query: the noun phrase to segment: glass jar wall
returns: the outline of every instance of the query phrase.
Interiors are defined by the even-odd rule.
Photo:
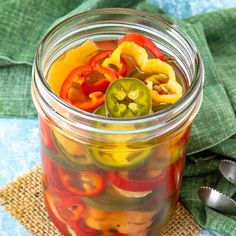
[[[196,48],[190,39],[174,25],[160,17],[156,17],[139,11],[124,9],[98,9],[73,16],[56,25],[46,34],[39,47],[36,55],[33,72],[32,92],[35,105],[39,114],[39,123],[41,138],[41,148],[45,204],[54,223],[64,235],[143,236],[157,235],[167,223],[177,203],[180,189],[186,155],[186,144],[190,131],[192,122],[199,109],[202,100],[203,68],[202,62]],[[175,58],[171,63],[175,70],[176,74],[184,89],[184,96],[175,104],[150,115],[131,119],[117,119],[99,116],[80,110],[65,102],[51,90],[47,83],[50,68],[69,51],[89,39],[95,42],[99,42],[118,39],[123,35],[130,32],[140,33],[150,38],[167,56]]]

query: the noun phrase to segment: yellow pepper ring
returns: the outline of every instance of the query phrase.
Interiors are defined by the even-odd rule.
[[[137,223],[127,222],[127,218],[119,218],[111,219],[107,218],[106,220],[98,220],[90,216],[86,217],[84,217],[84,220],[86,224],[90,227],[95,229],[104,231],[108,231],[111,229],[113,229],[120,233],[125,234],[133,234],[135,235],[139,233],[140,232],[144,231],[152,224],[152,220],[151,219],[147,221],[141,223]],[[141,212],[137,213],[140,214],[140,213]]]
[[[172,104],[174,103],[181,98],[182,94],[182,87],[178,82],[173,80],[169,80],[169,82],[165,84],[160,84],[159,87],[164,90],[164,89],[168,91],[168,94],[159,94],[158,91],[154,90],[151,90],[151,92],[153,104],[157,104],[164,103]]]
[[[160,73],[168,75],[170,80],[175,80],[175,74],[173,69],[168,63],[164,62],[159,59],[148,59],[148,55],[145,49],[142,47],[133,42],[130,42],[126,41],[122,43],[113,51],[113,52],[111,56],[105,60],[104,61],[102,65],[105,67],[109,67],[109,65],[114,65],[119,68],[123,67],[122,66],[120,62],[120,58],[121,54],[124,54],[133,58],[137,65],[141,70],[141,71],[154,74],[155,73]]]
[[[103,61],[102,67],[109,67],[109,65],[114,65],[120,69],[122,66],[122,64],[120,62],[120,58],[121,54],[124,54],[133,58],[137,65],[137,66],[141,68],[142,64],[146,62],[148,59],[148,55],[145,49],[142,47],[133,42],[130,42],[126,41],[122,43],[113,51],[112,56]]]
[[[106,220],[116,221],[123,220],[123,221],[135,224],[142,224],[142,223],[150,221],[157,212],[155,211],[150,211],[150,212],[130,210],[120,211],[106,211],[99,209],[91,207],[87,207],[87,216],[89,217],[93,217],[95,220],[100,221],[108,221]]]
[[[147,61],[143,63],[141,67],[141,71],[148,73],[153,73],[151,74],[160,73],[168,75],[170,80],[176,80],[175,75],[175,73],[173,69],[168,63],[164,62],[159,59],[148,59]]]

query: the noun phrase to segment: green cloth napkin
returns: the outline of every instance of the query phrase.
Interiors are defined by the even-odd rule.
[[[223,191],[230,196],[236,198],[236,187],[224,180],[217,169],[218,162],[222,158],[229,158],[236,159],[236,119],[235,115],[236,105],[236,8],[197,16],[184,20],[180,20],[166,15],[159,9],[143,1],[91,0],[23,0],[19,1],[15,0],[7,1],[0,0],[0,108],[0,116],[35,117],[37,113],[32,102],[30,90],[31,82],[31,68],[36,48],[42,36],[53,23],[69,15],[96,8],[107,7],[125,7],[138,9],[167,17],[181,27],[195,42],[202,56],[205,67],[205,79],[203,103],[199,113],[195,119],[189,143],[189,151],[181,193],[181,200],[190,211],[201,226],[218,231],[226,235],[236,235],[236,217],[222,215],[204,206],[197,197],[197,188],[202,185],[209,185]]]

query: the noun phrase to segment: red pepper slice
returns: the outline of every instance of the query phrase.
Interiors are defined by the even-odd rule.
[[[173,196],[172,194],[173,199],[172,201],[174,205],[176,205],[179,199],[179,196],[180,188],[179,188],[181,184],[183,176],[183,169],[185,164],[186,156],[187,153],[186,150],[185,150],[182,156],[179,160],[176,165],[179,171],[177,172],[182,175],[179,175],[177,181],[175,181],[176,189],[176,191],[173,191]]]
[[[127,69],[128,67],[126,62],[121,56],[120,61],[122,65],[122,67],[120,68],[118,72],[121,76],[126,77],[127,75]]]
[[[42,161],[43,175],[45,182],[46,186],[52,186],[50,187],[60,189],[62,184],[61,183],[60,179],[56,172],[57,171],[55,163],[42,151]]]
[[[112,55],[113,51],[111,50],[105,50],[101,51],[96,54],[90,59],[89,63],[90,65],[94,65],[101,64],[104,60]],[[125,77],[127,74],[127,64],[125,60],[124,60],[121,56],[120,61],[122,65],[121,70],[120,68],[118,72],[121,76]]]
[[[45,120],[43,118],[39,117],[39,127],[41,139],[43,143],[47,148],[51,150],[55,150],[56,149],[55,145],[53,141],[52,134],[52,132],[49,126]]]
[[[83,92],[87,95],[88,95],[95,92],[99,91],[105,94],[106,90],[110,84],[110,83],[111,82],[106,79],[101,79],[94,83],[89,83],[85,81],[81,84],[81,88]]]
[[[58,172],[62,183],[66,189],[67,190],[78,195],[82,197],[95,196],[99,194],[105,190],[105,181],[103,177],[100,173],[93,171],[82,171],[68,170],[63,168],[58,168]]]
[[[141,34],[134,33],[130,33],[128,34],[127,34],[122,38],[118,41],[118,44],[120,44],[125,41],[128,41],[133,42],[137,44],[142,47],[143,47],[152,53],[154,57],[158,58],[163,61],[166,61],[166,57],[159,49],[150,39],[145,36]]]
[[[104,68],[100,66],[94,65],[88,65],[84,66],[81,66],[76,68],[70,72],[70,73],[63,83],[60,92],[60,97],[64,100],[81,109],[87,111],[92,111],[96,109],[96,108],[104,103],[104,95],[103,91],[107,88],[105,88],[107,86],[108,82],[105,83],[105,87],[104,86],[104,79],[103,77],[103,82],[99,83],[98,82],[99,87],[96,87],[96,82],[92,90],[93,92],[89,94],[86,94],[82,89],[82,84],[86,81],[87,84],[87,81],[90,73],[93,72],[97,72],[103,75],[107,74],[110,78],[111,81],[117,79],[118,77],[117,73],[112,69],[108,68]],[[72,82],[76,82],[81,86],[78,90],[79,98],[75,101],[71,101],[73,100],[69,98],[68,93],[72,86]],[[98,90],[102,88],[103,92]],[[88,86],[90,90],[91,92],[91,88]]]
[[[97,53],[90,59],[89,63],[90,65],[94,65],[101,64],[102,62],[102,61],[111,56],[113,51],[111,50],[104,50],[102,51],[101,51]]]
[[[139,192],[149,191],[157,188],[161,189],[163,193],[159,194],[161,199],[165,194],[165,196],[169,195],[168,196],[176,190],[180,180],[180,172],[182,172],[185,157],[181,157],[177,162],[164,169],[160,175],[155,178],[149,179],[133,179],[129,178],[129,173],[128,171],[124,172],[111,172],[113,171],[108,172],[108,177],[112,184],[126,191]],[[137,173],[137,168],[135,170]],[[121,174],[124,173],[123,175]]]
[[[63,235],[68,235],[68,231],[66,225],[64,221],[60,216],[57,211],[52,201],[51,195],[46,191],[44,191],[44,195],[43,193],[45,205],[49,214],[49,215],[53,222],[57,227]]]
[[[66,197],[62,199],[62,203],[57,205],[56,207],[60,215],[64,220],[69,221],[78,221],[81,217],[84,210],[84,205],[77,197],[73,197],[67,198]]]
[[[167,173],[170,173],[167,171],[165,171],[162,175],[154,179],[147,179],[145,180],[141,179],[137,180],[129,179],[128,177],[122,176],[120,173],[122,172],[108,172],[108,176],[110,181],[116,186],[124,190],[129,191],[138,192],[149,191],[162,185],[165,180],[167,177]],[[129,174],[127,173],[126,173],[127,175]]]
[[[89,95],[87,100],[85,101],[70,102],[72,103],[72,104],[80,109],[91,112],[95,110],[97,108],[104,103],[104,94],[101,92],[94,92]]]
[[[45,191],[48,202],[50,206],[50,208],[54,209],[54,213],[57,218],[60,218],[61,221],[64,220],[67,222],[71,222],[70,221],[74,222],[78,221],[81,217],[85,207],[83,203],[81,202],[77,196],[70,194],[67,192],[59,190],[55,188],[51,188],[50,192],[54,193],[52,195]]]

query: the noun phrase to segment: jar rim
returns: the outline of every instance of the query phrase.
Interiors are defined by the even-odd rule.
[[[71,113],[80,117],[93,121],[110,123],[119,124],[142,123],[146,121],[163,120],[171,113],[176,114],[180,113],[194,102],[196,101],[202,91],[204,77],[203,73],[204,69],[203,63],[200,55],[194,43],[179,27],[168,20],[160,16],[155,15],[141,11],[132,9],[120,8],[101,8],[99,9],[91,10],[73,15],[67,18],[55,25],[46,33],[37,49],[37,53],[35,59],[35,69],[39,76],[40,82],[52,99],[58,104],[60,104],[65,108]],[[186,92],[183,95],[177,102],[171,105],[164,109],[149,115],[138,117],[125,119],[123,118],[115,118],[98,116],[98,115],[81,110],[68,103],[64,101],[52,91],[47,82],[40,65],[41,58],[40,57],[42,50],[44,46],[47,42],[48,38],[56,32],[62,27],[66,25],[76,19],[81,18],[97,15],[99,14],[118,14],[135,15],[143,17],[152,20],[157,21],[174,31],[182,39],[181,43],[186,43],[191,50],[194,55],[197,69],[194,78]]]

